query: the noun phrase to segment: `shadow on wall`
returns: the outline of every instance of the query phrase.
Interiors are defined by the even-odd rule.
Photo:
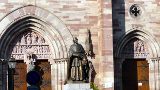
[[[117,61],[120,61],[116,59],[115,56],[116,49],[115,49],[117,46],[116,47],[117,43],[122,36],[125,35],[125,0],[112,0],[112,18],[113,34],[113,45],[114,61],[114,90],[120,90],[121,86],[119,79],[119,74],[121,74],[120,71],[118,64],[119,62]]]
[[[87,34],[87,38],[85,42],[85,46],[86,50],[85,50],[87,58],[88,57],[89,71],[89,82],[90,82],[94,83],[95,75],[96,77],[96,72],[93,65],[91,60],[89,59],[95,59],[95,53],[93,52],[94,50],[93,49],[93,45],[91,37],[92,36],[90,31],[88,28]]]
[[[127,78],[129,73],[130,72],[126,72],[126,68],[130,68],[125,65],[129,65],[128,64],[128,61],[127,64],[125,64],[127,59],[128,58],[129,58],[133,59],[134,57],[134,53],[135,41],[139,40],[136,38],[129,40],[131,41],[124,40],[126,41],[122,40],[123,38],[126,34],[126,27],[125,29],[126,24],[125,20],[125,16],[127,16],[129,15],[126,15],[125,6],[125,0],[112,0],[112,17],[113,23],[112,21],[113,29],[113,41],[114,49],[113,47],[114,59],[114,90],[128,90],[130,89],[125,89],[126,86],[126,88],[130,87],[134,87],[132,86],[127,86],[125,85],[129,85],[133,82],[129,81],[127,81],[126,78],[129,79]],[[126,42],[123,47],[122,46],[121,48],[119,43],[123,43]],[[117,53],[117,51],[119,55],[118,56],[114,53]],[[120,52],[116,49],[119,48]],[[138,89],[134,89],[132,90],[136,90]],[[132,64],[132,63],[133,62],[129,63]],[[133,68],[132,65],[131,68]],[[128,10],[127,13],[129,12]],[[125,42],[120,42],[123,41]],[[122,62],[123,61],[125,62]],[[129,78],[130,80],[130,77]],[[136,81],[136,78],[135,79]]]
[[[87,31],[88,35],[87,38],[85,42],[85,46],[86,50],[85,49],[86,53],[87,56],[95,59],[95,53],[93,51],[93,45],[91,37],[91,33],[89,29],[88,28],[88,33]]]

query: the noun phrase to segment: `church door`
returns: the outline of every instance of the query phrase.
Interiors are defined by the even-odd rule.
[[[36,72],[37,70],[40,74],[42,78],[41,82],[39,84],[40,90],[52,90],[51,87],[51,67],[50,63],[46,60],[37,60],[36,63]]]
[[[40,81],[39,86],[40,90],[52,90],[51,87],[51,67],[50,63],[46,60],[37,60],[36,65],[36,72],[37,70],[40,74],[42,78],[41,83]],[[27,65],[22,61],[17,61],[16,67],[14,73],[13,72],[14,77],[12,78],[14,78],[13,83],[14,81],[14,90],[27,90],[27,84],[26,80],[27,70]]]
[[[16,67],[14,73],[13,72],[14,76],[14,90],[27,90],[27,84],[26,80],[27,68],[26,70],[27,66],[23,61],[17,61]]]
[[[36,67],[39,72],[40,72],[42,79],[42,80],[38,85],[40,89],[41,90],[51,90],[51,66],[48,61],[48,58],[49,60],[51,54],[49,45],[45,39],[38,33],[31,30],[25,30],[27,31],[20,33],[16,38],[15,37],[11,43],[10,42],[8,53],[9,51],[8,56],[12,56],[18,63],[17,64],[15,70],[14,76],[9,74],[11,78],[11,81],[10,79],[7,81],[10,81],[8,86],[13,86],[14,83],[14,90],[26,90],[27,88],[27,84],[26,80],[27,70],[28,67],[27,66],[29,60],[27,58],[27,54],[33,54],[31,55],[35,57],[33,57],[36,61]],[[24,62],[19,62],[20,61],[24,61],[27,64],[22,63]],[[12,69],[11,72],[12,74]]]
[[[149,66],[146,60],[134,60],[128,59],[130,60],[126,60],[123,62],[122,69],[122,75],[123,83],[122,81],[123,86],[123,90],[149,90]]]

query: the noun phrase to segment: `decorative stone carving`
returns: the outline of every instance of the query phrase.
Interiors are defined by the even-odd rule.
[[[143,42],[139,40],[138,40],[134,42],[134,52],[141,53],[147,51],[145,49],[144,42]]]
[[[33,50],[33,54],[35,55],[37,59],[48,59],[50,55],[50,51],[49,46],[43,37],[42,37],[38,34],[34,32],[30,31],[26,32],[17,37],[16,40],[15,39],[11,45],[10,43],[10,51],[12,56],[17,60],[23,60],[24,58],[24,54],[28,53],[27,52],[27,50],[31,49]]]
[[[134,40],[126,44],[126,46],[122,49],[124,49],[122,53],[123,53],[123,56],[128,57],[132,57],[133,59],[133,57],[137,58],[135,57],[140,58],[146,58],[148,56],[149,52],[147,48],[146,42],[145,44],[142,40]]]
[[[139,5],[135,4],[131,6],[130,9],[130,15],[135,18],[140,16],[142,13],[141,7]]]
[[[27,72],[34,70],[35,66],[35,64],[34,64],[36,61],[36,59],[33,53],[34,53],[33,49],[32,48],[28,48],[30,49],[27,49],[25,54],[24,55],[24,61],[26,62],[27,66]]]

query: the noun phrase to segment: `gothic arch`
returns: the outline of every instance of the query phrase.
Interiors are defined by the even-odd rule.
[[[14,10],[8,14],[0,20],[0,27],[1,25],[0,32],[0,52],[1,50],[0,57],[3,58],[8,58],[8,54],[7,56],[8,51],[7,51],[12,40],[16,38],[17,36],[26,31],[29,29],[34,32],[38,33],[46,39],[50,47],[52,55],[51,55],[54,60],[60,59],[64,59],[68,58],[68,53],[67,53],[69,48],[72,43],[72,36],[70,32],[63,22],[56,16],[50,12],[42,8],[35,6],[31,5],[27,5]]]
[[[51,67],[51,75],[52,82],[54,79],[54,83],[50,83],[52,84],[52,88],[58,88],[59,83],[63,80],[64,81],[66,77],[66,71],[68,56],[68,50],[72,43],[73,37],[71,33],[65,24],[55,15],[49,11],[40,7],[35,6],[31,5],[27,5],[16,9],[12,11],[6,15],[1,19],[0,20],[0,58],[3,59],[9,60],[10,56],[10,52],[9,50],[11,43],[21,35],[22,35],[29,32],[29,33],[32,32],[37,34],[41,37],[45,39],[48,46],[49,46],[51,54],[50,56],[52,56],[47,60],[52,64]],[[7,82],[6,76],[2,83],[4,83],[6,84],[3,84],[3,88],[7,88],[7,84],[4,82]],[[54,72],[58,72],[63,74],[61,78],[59,78],[57,73]],[[3,73],[7,73],[7,70],[4,71]]]
[[[158,51],[159,53],[159,46],[157,42],[152,35],[145,31],[139,30],[135,29],[137,30],[131,30],[127,32],[126,33],[122,38],[119,39],[121,40],[117,40],[120,42],[117,42],[115,49],[116,47],[115,52],[114,54],[116,58],[122,57],[121,56],[121,54],[126,44],[127,44],[131,41],[135,39],[140,40],[144,42],[146,42],[147,46],[148,45],[150,53],[149,57],[151,58],[158,57],[159,55]]]
[[[153,78],[156,78],[153,73],[153,72],[157,72],[156,71],[153,67],[155,65],[154,61],[156,60],[155,58],[159,57],[159,46],[157,42],[154,37],[155,36],[153,36],[148,32],[144,30],[142,31],[143,30],[133,29],[135,30],[131,30],[127,32],[126,33],[122,38],[119,39],[117,43],[115,49],[114,53],[115,75],[115,79],[117,82],[115,83],[117,83],[115,87],[121,89],[119,90],[123,90],[122,81],[122,66],[123,62],[127,59],[144,59],[144,58],[148,61],[149,65],[149,88],[152,89],[155,87]],[[148,52],[149,52],[148,56],[143,57],[143,55],[139,57],[136,57],[132,56],[128,58],[129,57],[125,57],[129,55],[124,56],[123,53],[125,50],[125,46],[131,42],[131,41],[135,41],[133,40],[139,40],[143,42],[148,46],[147,49],[148,47]],[[130,46],[133,48],[134,48],[134,46]],[[132,53],[133,55],[136,53]]]

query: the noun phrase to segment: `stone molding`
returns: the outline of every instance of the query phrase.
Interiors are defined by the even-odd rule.
[[[126,34],[119,39],[116,45],[115,50],[114,56],[118,58],[118,57],[123,58],[122,53],[122,52],[124,49],[125,45],[129,44],[127,43],[129,42],[136,39],[136,40],[140,40],[144,42],[148,46],[149,50],[149,52],[151,52],[147,58],[148,58],[149,61],[149,58],[158,57],[160,56],[158,52],[159,52],[159,46],[157,42],[153,36],[144,30],[143,31],[141,30],[135,29],[133,30],[132,30],[128,32],[126,32]],[[141,58],[140,56],[139,58]]]
[[[14,10],[8,14],[0,20],[0,26],[1,26],[0,30],[0,34],[1,44],[0,43],[1,50],[4,53],[1,53],[1,58],[7,58],[6,52],[7,53],[8,53],[7,50],[9,48],[5,49],[3,48],[5,47],[9,47],[8,44],[9,43],[13,40],[11,39],[14,38],[21,33],[22,33],[28,29],[30,29],[33,31],[38,33],[42,36],[44,36],[45,40],[46,40],[50,43],[48,43],[51,49],[51,51],[53,55],[52,60],[55,59],[68,58],[68,54],[67,52],[69,48],[72,43],[72,35],[69,30],[63,22],[56,16],[52,13],[47,10],[43,9],[43,8],[31,5],[27,5]],[[29,25],[31,26],[26,26]],[[17,34],[12,34],[15,33]],[[10,37],[5,37],[8,36]],[[54,44],[55,43],[57,44]]]

